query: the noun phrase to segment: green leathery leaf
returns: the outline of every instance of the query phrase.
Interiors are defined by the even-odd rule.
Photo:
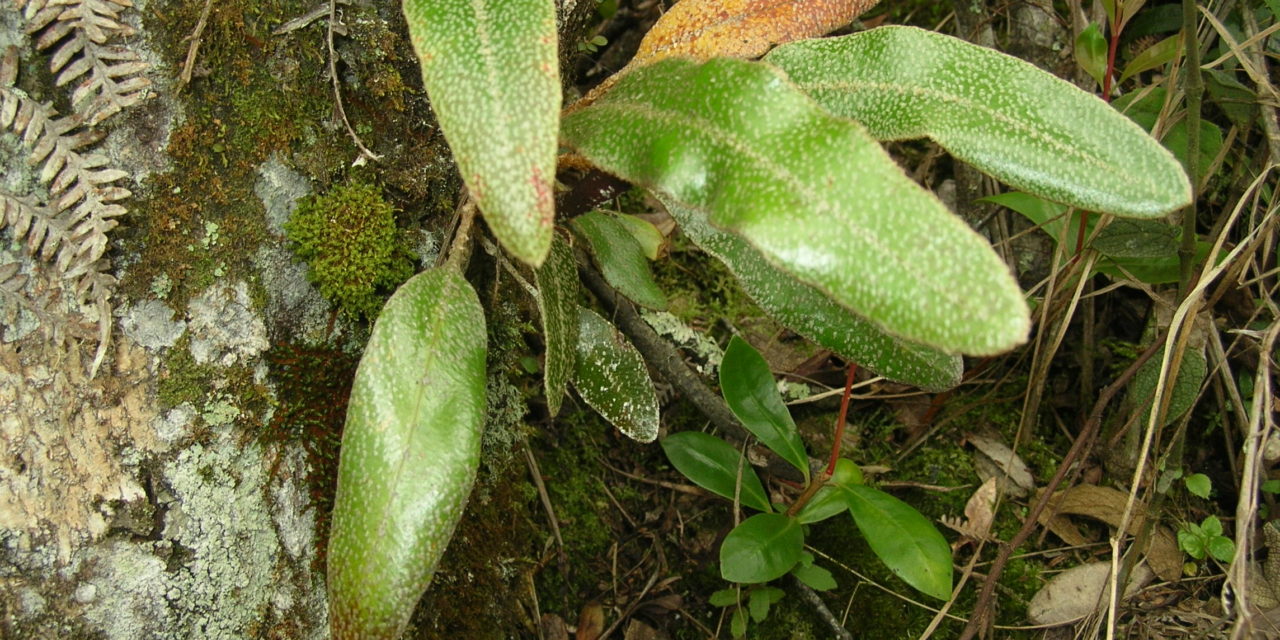
[[[721,575],[724,579],[734,582],[753,584],[766,582],[785,575],[800,560],[803,549],[804,535],[800,523],[794,518],[774,513],[761,513],[748,518],[736,527],[727,535],[720,548]]]
[[[1099,87],[1103,85],[1107,62],[1107,42],[1100,29],[1096,23],[1090,23],[1077,37],[1074,49],[1074,56],[1080,67],[1096,82]]]
[[[584,401],[628,437],[641,442],[651,442],[657,437],[659,414],[656,393],[641,355],[609,322],[591,310],[580,307],[576,363],[571,381]]]
[[[629,299],[645,307],[656,310],[666,310],[668,303],[666,297],[655,281],[642,247],[628,229],[614,215],[601,211],[593,211],[574,218],[571,223],[575,231],[587,241],[595,260],[607,282]]]
[[[946,540],[930,522],[915,509],[893,496],[873,488],[857,484],[847,484],[837,487],[843,492],[852,517],[872,549],[890,570],[919,591],[944,601],[950,599],[952,584],[952,560],[950,548]]]
[[[906,383],[931,391],[942,391],[958,385],[963,375],[962,357],[901,340],[841,306],[817,289],[801,282],[773,266],[744,240],[733,234],[715,229],[706,222],[706,216],[686,208],[666,198],[660,198],[687,237],[702,249],[722,262],[734,275],[746,293],[769,315],[795,332],[853,362],[891,380]]]
[[[1080,208],[1130,217],[1158,217],[1180,208],[1191,201],[1191,188],[1185,172],[1165,149],[1102,100],[1022,60],[948,36],[910,27],[885,27],[838,38],[791,43],[775,49],[765,59],[786,71],[793,81],[833,112],[863,122],[879,140],[929,137],[958,158],[1016,188]]]
[[[546,260],[535,272],[537,299],[545,344],[544,385],[549,414],[554,417],[558,414],[567,385],[575,366],[579,323],[577,298],[578,288],[578,278],[572,250],[564,240],[555,235]]]
[[[735,335],[731,339],[719,367],[719,380],[723,396],[730,409],[748,430],[766,446],[803,473],[804,480],[808,482],[810,475],[808,457],[793,420],[777,389],[775,380],[764,357],[741,337]]]
[[[499,242],[518,259],[537,267],[544,259],[551,241],[554,211],[553,184],[555,172],[559,115],[562,103],[557,46],[556,6],[554,0],[405,0],[403,6],[411,40],[419,57],[425,90],[468,190]]]
[[[1181,51],[1181,35],[1173,35],[1146,48],[1131,60],[1125,67],[1119,78],[1118,82],[1122,82],[1135,75],[1154,68],[1159,67],[1175,59]]]
[[[1130,258],[1134,259],[1175,257],[1179,246],[1179,229],[1162,221],[1154,220],[1114,219],[1107,224],[1092,241],[1092,246],[1104,255],[1113,258]]]
[[[652,261],[659,258],[666,240],[661,231],[651,223],[634,215],[617,215],[615,219],[624,226],[641,247],[646,257]]]
[[[711,224],[746,239],[770,264],[901,338],[960,353],[995,354],[1023,343],[1029,328],[1028,308],[1008,269],[989,244],[909,178],[858,123],[826,113],[769,64],[721,58],[703,63],[670,58],[632,71],[593,104],[566,116],[561,125],[566,143],[595,165],[689,208],[703,212]]]
[[[483,311],[472,287],[452,268],[442,267],[420,273],[403,284],[389,300],[376,321],[353,384],[343,436],[328,553],[328,586],[331,629],[334,638],[398,638],[426,587],[464,509],[478,466],[485,410],[486,331]]]
[[[684,431],[668,435],[660,443],[668,459],[676,469],[700,487],[731,500],[737,495],[741,504],[756,510],[767,512],[771,510],[764,488],[754,470],[739,451],[727,442],[715,436],[697,431]],[[739,475],[742,483],[739,488]]]

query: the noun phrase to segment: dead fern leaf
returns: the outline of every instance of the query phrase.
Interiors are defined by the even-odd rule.
[[[120,19],[120,13],[133,5],[129,0],[15,0],[28,20],[27,34],[39,34],[34,44],[38,50],[54,49],[50,58],[50,71],[56,75],[56,85],[63,86],[78,80],[71,97],[74,111],[82,117],[84,124],[92,126],[145,98],[151,81],[141,74],[150,66],[133,50],[110,43],[112,39],[134,35],[135,30]]]

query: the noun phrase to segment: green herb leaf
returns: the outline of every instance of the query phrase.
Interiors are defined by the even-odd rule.
[[[730,628],[731,634],[734,638],[740,638],[745,636],[748,624],[748,614],[746,609],[740,607],[735,609],[732,615]]]
[[[1111,221],[1099,233],[1092,243],[1092,247],[1107,257],[1121,259],[1143,259],[1176,257],[1178,247],[1179,229],[1162,221],[1150,220],[1116,219]]]
[[[1208,545],[1207,550],[1210,555],[1221,563],[1230,563],[1234,557],[1235,553],[1235,546],[1232,539],[1219,535],[1210,539]]]
[[[1171,394],[1167,411],[1164,417],[1164,424],[1171,424],[1193,407],[1199,395],[1201,385],[1208,372],[1207,362],[1202,350],[1188,348],[1184,352],[1176,379],[1172,385],[1166,383],[1165,392]],[[1159,377],[1162,358],[1158,355],[1149,360],[1138,370],[1129,386],[1126,399],[1131,407],[1147,407],[1143,412],[1142,423],[1149,421],[1155,392]]]
[[[770,316],[799,334],[884,377],[932,391],[946,390],[958,384],[963,374],[962,358],[935,349],[906,342],[893,336],[833,301],[818,289],[803,283],[768,263],[762,255],[738,236],[713,228],[702,214],[685,208],[667,198],[659,197],[686,235],[703,250],[720,260],[735,276],[746,293]]]
[[[1187,177],[1167,151],[1103,101],[1026,62],[952,37],[910,27],[884,27],[843,37],[792,43],[773,50],[765,60],[783,68],[799,86],[834,113],[860,121],[880,140],[929,137],[962,160],[1016,188],[1085,209],[1135,217],[1158,217],[1189,204],[1192,195]]]
[[[595,165],[705,215],[711,224],[748,240],[771,264],[898,336],[949,351],[977,354],[999,353],[1024,341],[1029,327],[1029,311],[1007,267],[985,241],[903,173],[893,160],[855,123],[826,113],[769,65],[723,58],[699,64],[685,59],[667,59],[630,72],[596,102],[565,117],[562,132],[567,143]]]
[[[554,211],[553,187],[561,95],[557,48],[556,8],[553,0],[405,0],[403,7],[411,40],[420,60],[424,84],[433,109],[471,195],[500,243],[520,260],[535,266],[543,262],[551,241]]]
[[[1201,531],[1204,537],[1220,536],[1223,532],[1223,528],[1220,520],[1216,516],[1210,515],[1203,520],[1200,526]]]
[[[623,224],[611,214],[600,211],[594,211],[574,218],[571,222],[574,229],[587,242],[605,280],[626,297],[640,305],[656,310],[666,310],[668,303],[666,297],[655,281],[641,246]]]
[[[1080,34],[1076,40],[1074,51],[1075,58],[1080,67],[1096,82],[1099,88],[1103,87],[1107,65],[1107,42],[1098,25],[1091,23]]]
[[[1159,118],[1166,95],[1166,90],[1162,87],[1157,87],[1149,91],[1136,91],[1121,96],[1114,101],[1114,108],[1122,112],[1147,131],[1151,130]],[[1198,175],[1202,177],[1209,175],[1214,162],[1224,143],[1222,130],[1206,119],[1201,121],[1200,147],[1198,160]],[[1187,127],[1185,119],[1179,119],[1165,132],[1161,142],[1185,167],[1189,167],[1187,148]]]
[[[1179,548],[1196,560],[1202,560],[1206,554],[1206,537],[1199,531],[1199,527],[1192,523],[1188,523],[1177,532],[1177,537]]]
[[[800,523],[796,519],[773,513],[761,513],[748,518],[729,533],[723,542],[720,551],[721,573],[723,578],[730,581],[749,584],[767,582],[786,574],[799,561],[803,545],[804,537]]]
[[[667,240],[655,225],[635,215],[620,214],[614,218],[624,226],[641,247],[646,258],[652,261],[658,259]]]
[[[834,487],[827,486],[820,489],[809,502],[804,505],[796,515],[797,519],[803,524],[811,524],[828,519],[845,511],[848,507],[843,493]]]
[[[695,431],[685,431],[668,435],[660,442],[665,454],[674,467],[698,486],[730,500],[734,499],[741,468],[741,487],[738,493],[741,504],[759,511],[768,512],[772,510],[763,487],[754,470],[737,449],[718,437]]]
[[[729,606],[737,603],[738,599],[738,588],[721,589],[713,592],[709,598],[709,602],[712,606],[721,607]]]
[[[791,573],[803,583],[815,590],[822,591],[832,590],[838,586],[831,572],[824,568],[810,564],[808,565],[799,565],[792,569]]]
[[[436,268],[412,277],[397,290],[380,313],[354,379],[343,437],[328,555],[328,585],[332,634],[336,638],[399,638],[462,514],[477,470],[485,410],[485,318],[475,293],[462,276],[449,268]]]
[[[951,595],[952,560],[950,547],[945,539],[927,519],[912,507],[892,496],[864,485],[842,485],[842,490],[854,520],[872,549],[891,571],[917,590],[941,600],[948,600]]]
[[[544,385],[549,414],[555,417],[558,413],[576,359],[579,325],[579,317],[577,300],[578,278],[572,251],[564,240],[554,237],[546,262],[534,272],[538,292],[536,297],[541,319],[544,339],[546,343]]]
[[[1181,35],[1174,35],[1146,48],[1131,60],[1125,67],[1117,83],[1122,82],[1137,74],[1163,65],[1175,59],[1179,54],[1181,47]]]
[[[748,342],[734,335],[726,349],[719,371],[721,389],[727,404],[743,425],[766,446],[803,473],[806,483],[810,476],[808,457],[794,422],[777,389],[773,375],[763,357]]]
[[[1210,494],[1212,484],[1208,476],[1201,473],[1197,473],[1186,477],[1184,481],[1189,492],[1204,499],[1208,499]]]
[[[656,394],[644,362],[639,353],[613,326],[593,311],[580,307],[576,365],[572,383],[585,402],[627,436],[641,442],[651,442],[656,439],[659,421],[659,412]]]

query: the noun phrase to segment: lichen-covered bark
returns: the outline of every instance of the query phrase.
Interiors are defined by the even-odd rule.
[[[320,638],[328,635],[322,552],[333,483],[334,449],[345,403],[342,377],[363,340],[358,324],[337,319],[290,252],[281,227],[300,199],[356,177],[378,181],[398,211],[398,223],[421,260],[431,260],[460,184],[431,116],[396,2],[338,6],[343,29],[335,38],[340,86],[353,128],[384,159],[360,168],[345,129],[334,120],[325,41],[326,16],[287,33],[274,31],[315,7],[305,0],[212,2],[189,86],[176,84],[204,3],[150,1],[121,13],[137,33],[127,44],[150,64],[148,98],[97,125],[107,137],[94,148],[127,173],[129,214],[109,236],[116,291],[109,356],[95,379],[86,374],[95,346],[94,310],[77,307],[52,266],[11,247],[5,230],[1,263],[20,262],[28,283],[0,300],[0,638]],[[477,608],[509,601],[511,589],[524,588],[518,573],[492,559],[530,554],[517,530],[529,521],[508,517],[527,502],[501,484],[519,480],[507,467],[483,474],[478,498],[459,532],[464,540],[504,540],[493,547],[468,546],[443,564],[434,611],[420,615],[412,637],[457,637],[449,630],[483,621],[505,638],[517,622]],[[67,104],[12,2],[0,2],[0,48],[17,45],[21,70],[18,88],[40,101]],[[3,188],[42,195],[19,140],[0,135]],[[558,4],[562,25],[576,33],[594,9],[594,2],[567,0]],[[439,605],[461,586],[484,593],[483,601]]]

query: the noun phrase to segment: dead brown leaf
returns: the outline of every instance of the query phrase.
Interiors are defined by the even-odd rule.
[[[964,511],[965,520],[961,522],[959,518],[945,516],[941,519],[941,523],[961,534],[961,539],[953,544],[953,550],[971,542],[986,540],[994,519],[994,508],[997,486],[995,477],[990,477],[975,491],[966,504]]]
[[[1085,516],[1099,520],[1115,527],[1120,524],[1128,497],[1126,493],[1110,488],[1091,485],[1080,485],[1054,494],[1038,521],[1069,545],[1082,545],[1089,542],[1064,515]],[[1182,556],[1173,533],[1166,527],[1160,526],[1154,530],[1145,553],[1147,561],[1158,576],[1164,580],[1175,580],[1182,576]],[[1126,533],[1137,535],[1145,520],[1145,510],[1142,504],[1137,504]]]
[[[575,640],[598,640],[604,632],[604,612],[602,606],[597,603],[589,603],[583,607],[580,615]]]
[[[700,59],[719,57],[753,58],[765,54],[773,45],[819,36],[845,25],[876,4],[877,0],[682,0],[665,13],[644,38],[630,66],[648,64],[671,56],[689,56]]]

